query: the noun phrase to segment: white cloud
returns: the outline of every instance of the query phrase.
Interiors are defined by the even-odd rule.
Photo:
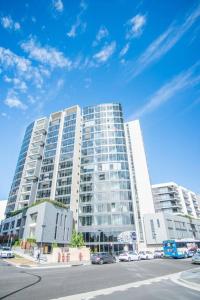
[[[84,81],[86,90],[87,89],[91,86],[92,81],[91,78],[85,78]]]
[[[137,15],[130,19],[127,23],[127,31],[126,38],[129,39],[135,38],[140,36],[142,34],[144,27],[146,23],[146,16],[144,15],[137,14]]]
[[[80,4],[80,11],[78,15],[76,16],[76,20],[75,22],[71,27],[69,31],[67,32],[67,36],[70,38],[75,38],[77,34],[78,29],[80,28],[82,32],[84,32],[86,28],[87,25],[86,22],[82,22],[81,18],[83,13],[86,11],[87,7],[87,5],[85,1],[81,1]]]
[[[43,47],[33,39],[30,39],[29,41],[21,43],[21,48],[27,53],[28,53],[30,58],[40,62],[41,63],[48,65],[53,68],[62,68],[66,67],[66,68],[70,69],[72,62],[68,58],[64,56],[64,54],[55,48],[53,48],[47,45]]]
[[[128,51],[130,47],[130,43],[127,43],[121,50],[119,56],[121,57],[125,56]]]
[[[56,11],[60,13],[63,12],[64,8],[64,6],[62,0],[53,0],[53,6]]]
[[[142,53],[134,64],[131,72],[132,74],[128,77],[131,78],[135,77],[139,74],[146,68],[151,64],[155,62],[161,58],[163,56],[172,48],[173,48],[182,37],[192,26],[200,16],[200,5],[195,8],[190,15],[185,18],[184,22],[180,25],[170,25],[164,33],[163,33],[147,47],[147,49]]]
[[[198,62],[198,63],[192,66],[192,67],[176,76],[171,80],[165,84],[157,91],[153,94],[145,105],[136,112],[132,118],[137,118],[142,116],[145,114],[150,112],[154,110],[172,98],[179,92],[186,89],[194,86],[200,84],[200,73],[198,69],[199,65],[200,67],[200,62]]]
[[[37,20],[36,19],[33,15],[31,18],[31,19],[33,23],[36,23]]]
[[[4,102],[8,107],[13,108],[17,108],[22,110],[26,110],[27,108],[27,106],[20,100],[19,100],[17,96],[11,93],[8,93],[7,97],[4,101]]]
[[[21,26],[20,26],[19,22],[15,22],[14,25],[14,29],[16,30],[20,30]]]
[[[49,74],[45,74],[45,70],[42,66],[37,67],[33,67],[31,62],[30,60],[17,55],[8,49],[6,49],[2,47],[0,47],[0,65],[1,69],[7,73],[9,71],[13,72],[13,76],[15,79],[15,77],[21,80],[22,81],[31,81],[31,83],[37,85],[35,86],[40,87],[43,83],[43,76],[47,77],[48,75]],[[3,78],[8,82],[10,77],[8,77]],[[11,82],[13,80],[11,79],[10,79]]]
[[[78,21],[74,24],[73,24],[69,32],[67,32],[67,36],[71,38],[74,38],[76,35],[76,31],[80,24],[80,21]]]
[[[101,50],[92,57],[97,61],[97,62],[102,63],[107,61],[113,54],[116,48],[116,42],[114,41],[109,44],[103,47],[102,50]]]
[[[7,114],[4,112],[2,112],[1,115],[3,117],[7,117]]]
[[[97,44],[103,39],[109,35],[109,31],[108,30],[105,26],[101,26],[98,32],[97,33],[95,40],[93,43],[93,46],[99,45]]]
[[[6,75],[4,77],[4,81],[8,83],[12,83],[13,84],[13,88],[17,90],[20,90],[21,92],[25,92],[27,89],[28,88],[26,83],[22,80],[18,78],[14,77],[15,78],[11,78]]]
[[[10,16],[6,16],[1,18],[1,22],[2,26],[6,29],[13,30],[15,31],[20,30],[21,27],[19,22],[14,22],[12,18]]]
[[[59,79],[57,82],[57,87],[58,89],[63,87],[64,83],[64,80],[63,79]]]

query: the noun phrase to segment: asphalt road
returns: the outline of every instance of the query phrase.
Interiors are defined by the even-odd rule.
[[[197,267],[192,265],[190,259],[180,260],[159,260],[144,261],[112,264],[99,266],[100,265],[83,266],[67,268],[45,269],[24,269],[16,268],[0,261],[0,299],[19,300],[31,300],[40,299],[44,300],[51,299],[56,299],[62,297],[66,297],[66,299],[87,299],[87,297],[83,298],[79,298],[79,296],[69,297],[71,295],[76,295],[82,293],[87,293],[91,291],[100,291],[94,295],[95,300],[120,299],[133,299],[133,294],[135,299],[149,299],[147,300],[166,299],[187,299],[192,300],[200,299],[200,292],[196,291],[180,286],[166,278],[161,278],[163,276]],[[114,290],[119,286],[131,283],[133,285],[118,291]],[[104,290],[108,288],[112,288],[108,295],[104,295]],[[154,281],[155,277],[159,279]],[[14,292],[20,290],[16,293]]]

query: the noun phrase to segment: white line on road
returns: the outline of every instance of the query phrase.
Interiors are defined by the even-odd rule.
[[[172,281],[177,284],[190,289],[200,292],[200,288],[199,284],[197,284],[193,282],[184,280],[185,279],[180,278],[180,276],[173,276],[175,277],[171,278]]]
[[[182,272],[177,272],[179,273],[175,273],[167,275],[157,277],[131,283],[121,285],[112,287],[89,292],[72,295],[54,299],[51,300],[90,300],[94,298],[95,297],[102,295],[109,295],[115,292],[120,292],[125,291],[131,288],[135,288],[140,287],[144,285],[148,285],[150,284],[159,282],[163,280],[172,280],[176,283],[180,284],[179,282],[180,276]],[[200,287],[196,287],[193,289],[200,291]],[[185,287],[189,287],[185,285],[187,284],[186,283],[182,283]]]

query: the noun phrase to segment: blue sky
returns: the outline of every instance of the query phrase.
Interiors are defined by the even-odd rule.
[[[200,193],[200,23],[200,1],[184,0],[163,1],[99,0],[70,1],[58,0],[22,1],[0,0],[0,134],[1,138],[0,157],[0,199],[7,198],[12,180],[21,143],[26,126],[34,119],[75,104],[83,106],[112,101],[122,102],[126,120],[140,119],[145,143],[151,182],[156,183],[167,181],[174,181],[195,191]]]

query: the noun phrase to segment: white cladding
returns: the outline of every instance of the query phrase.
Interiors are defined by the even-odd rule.
[[[153,245],[162,245],[163,240],[174,239],[193,239],[200,240],[200,219],[190,218],[167,213],[160,212],[153,214],[148,214],[144,215],[144,223],[146,238],[146,242],[148,246]]]
[[[7,200],[0,200],[0,221],[4,219],[5,216],[4,215],[7,203]]]
[[[143,139],[141,131],[140,124],[138,120],[135,121],[128,122],[125,124],[125,128],[127,143],[128,154],[129,160],[130,172],[132,179],[131,181],[132,185],[132,191],[135,195],[136,200],[134,204],[134,214],[136,225],[136,229],[139,242],[145,242],[145,235],[143,222],[143,218],[144,214],[155,213],[150,181],[148,170],[146,157],[144,147]]]
[[[193,217],[198,218],[200,217],[200,205],[198,201],[199,197],[197,194],[186,188],[179,185],[174,182],[166,182],[168,183],[163,183],[152,185],[152,189],[155,208],[156,212],[160,212],[169,213],[189,215]]]

